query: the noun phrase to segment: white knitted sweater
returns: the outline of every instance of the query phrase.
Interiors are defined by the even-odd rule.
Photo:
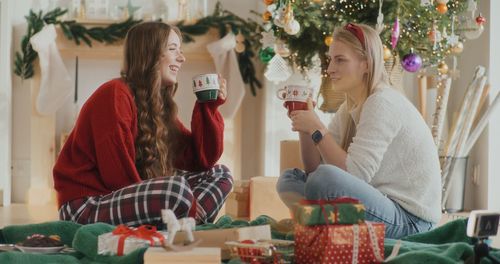
[[[437,223],[440,219],[441,184],[440,167],[438,153],[429,128],[420,114],[409,100],[401,93],[389,87],[385,87],[378,90],[367,98],[361,110],[359,121],[355,117],[356,133],[348,150],[346,162],[347,172],[365,181],[399,204],[409,212],[427,221]],[[340,145],[345,128],[346,106],[344,103],[332,120],[328,129],[335,139]],[[355,116],[352,111],[350,116]]]

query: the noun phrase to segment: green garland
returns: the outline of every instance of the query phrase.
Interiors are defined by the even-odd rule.
[[[30,41],[32,36],[42,30],[43,27],[48,24],[55,24],[60,26],[65,36],[70,40],[73,40],[78,46],[82,42],[89,46],[92,46],[92,40],[102,42],[109,44],[125,38],[126,34],[131,27],[142,21],[130,19],[120,23],[115,23],[105,27],[97,27],[87,28],[75,21],[61,21],[60,17],[64,15],[67,11],[60,8],[57,8],[44,14],[41,11],[37,13],[31,11],[26,18],[28,26],[26,35],[22,38],[21,45],[21,52],[15,52],[14,73],[24,79],[33,78],[34,72],[33,64],[38,56],[37,52],[33,50]],[[257,88],[262,88],[261,82],[257,79],[255,67],[252,59],[256,56],[252,48],[260,47],[258,40],[263,27],[254,21],[250,20],[245,20],[226,10],[223,10],[221,4],[217,3],[214,14],[201,19],[193,24],[187,25],[182,21],[176,25],[183,34],[183,42],[188,43],[194,41],[194,36],[204,35],[212,28],[218,29],[220,37],[224,37],[229,30],[236,34],[241,33],[245,38],[245,51],[241,53],[237,56],[242,77],[244,82],[249,85],[252,93],[255,97]]]

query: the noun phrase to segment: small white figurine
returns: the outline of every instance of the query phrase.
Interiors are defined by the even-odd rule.
[[[167,225],[167,230],[168,234],[167,241],[168,242],[165,246],[175,251],[182,251],[192,249],[202,241],[194,241],[194,237],[192,232],[195,230],[196,224],[194,218],[188,217],[177,219],[173,211],[169,209],[161,209],[162,218],[163,222]],[[182,231],[186,232],[187,238],[189,244],[185,246],[177,246],[173,244],[175,236],[178,231]]]

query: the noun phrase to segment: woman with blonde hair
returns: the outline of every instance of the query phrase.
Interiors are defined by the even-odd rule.
[[[218,100],[195,103],[190,131],[179,121],[177,106],[174,98],[177,88],[177,75],[185,58],[181,49],[181,34],[178,29],[162,22],[146,22],[134,26],[127,34],[124,46],[124,61],[121,77],[102,84],[83,105],[75,126],[60,153],[53,171],[55,188],[58,194],[60,219],[85,224],[99,222],[130,225],[151,224],[162,224],[161,209],[170,209],[179,217],[194,216],[198,223],[212,222],[232,188],[232,178],[228,169],[222,165],[215,165],[222,153],[224,122],[217,108],[226,101],[226,81],[219,76],[220,90]]]
[[[295,169],[285,171],[278,181],[277,190],[285,204],[293,211],[296,202],[303,198],[312,200],[323,199],[331,200],[341,196],[349,196],[357,199],[365,205],[367,220],[386,223],[386,237],[395,238],[430,230],[440,219],[441,190],[439,158],[430,131],[421,115],[407,98],[389,84],[383,61],[383,47],[380,38],[373,28],[365,25],[349,23],[343,27],[337,28],[333,35],[334,40],[329,49],[330,63],[327,71],[336,89],[345,92],[346,100],[335,115],[327,129],[312,109],[292,112],[290,116],[293,131],[299,131],[302,160],[306,171]]]

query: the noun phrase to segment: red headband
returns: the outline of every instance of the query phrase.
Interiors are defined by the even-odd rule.
[[[358,26],[354,24],[350,23],[349,23],[345,25],[344,29],[348,30],[350,32],[358,39],[364,50],[365,48],[365,44],[363,30]]]

